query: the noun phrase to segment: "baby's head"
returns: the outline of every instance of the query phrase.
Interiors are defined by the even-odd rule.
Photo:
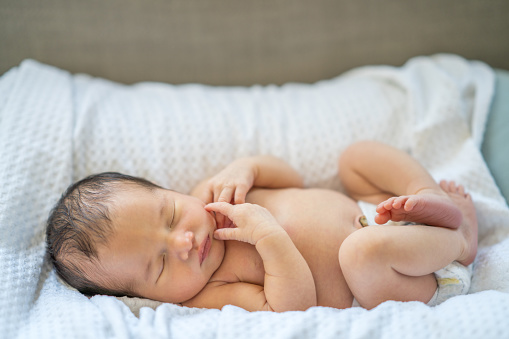
[[[59,276],[70,285],[86,295],[105,294],[121,296],[133,293],[129,284],[106,288],[104,282],[100,282],[95,278],[90,277],[90,270],[92,266],[100,270],[100,264],[98,254],[98,246],[107,245],[108,239],[113,234],[113,227],[111,215],[116,196],[120,190],[125,190],[128,186],[137,187],[151,191],[160,187],[144,179],[112,172],[106,172],[89,176],[71,185],[62,196],[53,209],[48,220],[46,232],[48,252]]]
[[[171,302],[183,302],[193,297],[203,288],[221,263],[224,253],[224,244],[212,237],[217,224],[213,215],[204,209],[204,203],[196,198],[165,189],[144,179],[116,173],[102,173],[87,177],[70,186],[62,196],[50,214],[46,231],[48,252],[60,277],[70,285],[86,295],[104,294],[119,296],[136,296]]]

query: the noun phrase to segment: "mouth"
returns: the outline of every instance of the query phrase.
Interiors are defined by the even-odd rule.
[[[199,248],[199,258],[200,266],[203,262],[207,257],[209,253],[211,245],[211,242],[210,235],[207,235],[207,236],[202,243]]]

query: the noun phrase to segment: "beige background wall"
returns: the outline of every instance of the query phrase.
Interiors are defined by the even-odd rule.
[[[220,85],[239,85],[281,83],[290,81],[311,82],[335,76],[353,67],[369,64],[385,64],[400,65],[412,56],[446,52],[457,53],[467,58],[483,60],[494,67],[509,69],[509,0],[428,0],[424,1],[390,0],[314,0],[87,0],[0,0],[0,74],[26,58],[31,58],[75,72],[83,72],[126,83],[149,80],[176,83],[197,82]]]

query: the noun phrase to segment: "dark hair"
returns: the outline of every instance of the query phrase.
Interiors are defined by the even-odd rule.
[[[89,176],[71,185],[61,197],[51,212],[47,224],[46,232],[47,252],[59,276],[70,285],[82,293],[88,295],[104,294],[118,296],[133,295],[132,288],[129,283],[121,284],[117,283],[113,289],[104,288],[100,283],[91,281],[85,269],[83,261],[99,266],[97,244],[106,244],[109,236],[113,231],[110,215],[110,208],[116,193],[121,189],[126,188],[123,184],[132,184],[152,191],[161,187],[145,179],[113,172],[106,172]]]

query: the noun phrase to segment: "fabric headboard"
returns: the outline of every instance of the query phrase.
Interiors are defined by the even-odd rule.
[[[509,45],[507,41],[509,30],[509,2],[504,0],[433,0],[423,1],[389,0],[384,1],[372,0],[349,1],[345,0],[248,0],[244,1],[230,0],[203,1],[199,0],[86,0],[3,0],[0,7],[0,74],[29,57],[74,72],[81,72],[125,83],[151,80],[175,83],[195,82],[218,85],[243,85],[294,82],[312,82],[333,77],[354,67],[370,64],[402,65],[410,57],[444,52],[459,54],[466,58],[481,60],[496,68],[509,69]]]

